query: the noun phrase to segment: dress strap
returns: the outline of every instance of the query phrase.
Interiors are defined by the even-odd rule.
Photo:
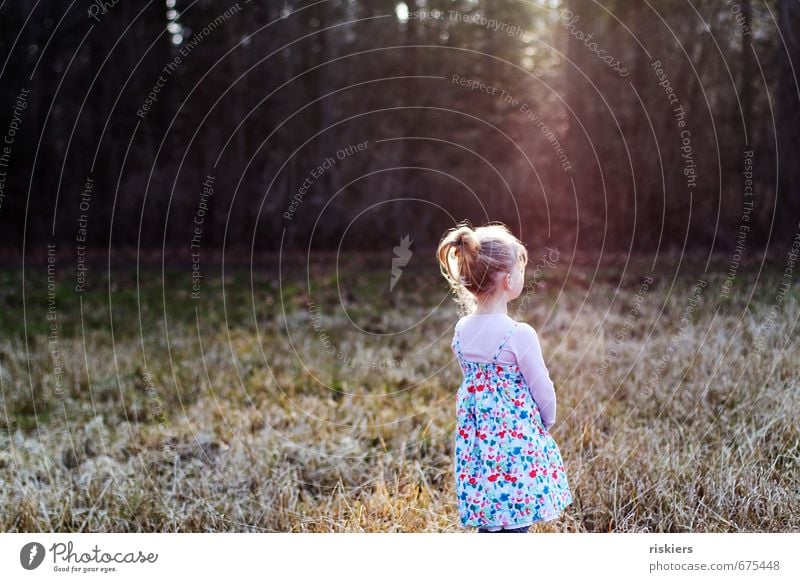
[[[461,350],[460,335],[460,329],[457,322],[455,329],[455,345],[457,354],[460,359],[463,359],[463,354]]]
[[[496,364],[497,359],[499,356],[501,351],[510,337],[517,328],[517,322],[515,322],[511,328],[505,335],[502,341],[495,352],[492,361],[493,364]]]

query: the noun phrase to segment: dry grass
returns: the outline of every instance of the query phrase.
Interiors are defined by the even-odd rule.
[[[227,277],[224,307],[219,278],[207,278],[196,318],[184,272],[169,276],[163,301],[160,273],[143,276],[138,302],[134,278],[115,275],[112,291],[113,336],[105,281],[83,298],[83,316],[66,280],[58,292],[59,344],[65,367],[65,391],[57,395],[46,335],[46,280],[26,271],[27,343],[23,325],[19,272],[6,270],[0,294],[0,531],[209,531],[402,532],[458,531],[452,473],[454,398],[461,374],[448,348],[456,312],[436,271],[428,263],[414,270],[413,261],[394,293],[388,294],[389,267],[358,264],[340,270],[341,298],[333,267],[312,267],[313,295],[326,332],[338,348],[360,361],[403,360],[406,365],[384,370],[350,368],[328,355],[308,311],[303,269],[282,273],[282,286],[273,272],[256,275],[256,334],[248,272]],[[539,332],[560,399],[554,435],[564,456],[575,500],[560,520],[533,527],[533,531],[797,531],[800,526],[800,451],[797,346],[798,290],[793,287],[770,320],[781,272],[740,269],[729,299],[720,294],[725,274],[703,276],[708,282],[689,318],[682,323],[697,277],[662,268],[634,318],[627,319],[645,272],[641,266],[622,277],[612,269],[578,268],[568,274],[564,264],[547,274],[524,316]]]

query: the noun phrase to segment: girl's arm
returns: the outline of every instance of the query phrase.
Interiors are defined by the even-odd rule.
[[[532,326],[521,322],[516,332],[512,335],[515,353],[520,371],[528,384],[532,395],[538,406],[545,428],[549,429],[555,422],[556,414],[556,397],[553,383],[551,379],[543,357],[538,335]]]

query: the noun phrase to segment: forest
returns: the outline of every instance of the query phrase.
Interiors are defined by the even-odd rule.
[[[5,139],[0,187],[0,243],[12,257],[51,242],[72,256],[86,249],[166,247],[188,255],[193,247],[267,250],[342,247],[363,250],[391,244],[410,231],[417,245],[435,245],[442,230],[459,219],[504,221],[530,244],[555,244],[594,253],[610,250],[731,252],[766,248],[785,249],[800,220],[800,89],[798,78],[800,7],[795,0],[664,0],[633,2],[618,0],[419,0],[407,3],[390,0],[101,2],[75,4],[4,2],[0,8],[1,87],[0,127]]]

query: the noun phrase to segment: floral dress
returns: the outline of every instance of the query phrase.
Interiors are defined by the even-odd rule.
[[[457,393],[455,449],[455,481],[460,527],[502,527],[507,529],[556,518],[573,501],[561,455],[554,440],[542,422],[538,406],[532,397],[525,379],[516,365],[498,364],[497,359],[503,347],[516,328],[516,323],[506,334],[489,363],[466,360],[462,354],[458,328],[455,337],[456,352],[465,378]]]

